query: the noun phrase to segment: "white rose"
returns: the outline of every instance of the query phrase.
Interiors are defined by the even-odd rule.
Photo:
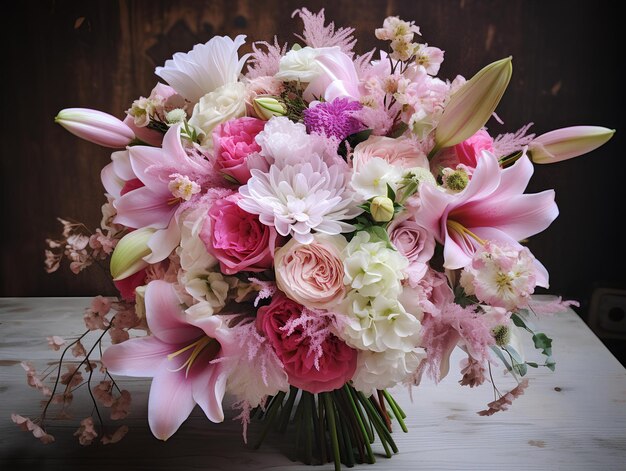
[[[390,388],[408,379],[417,369],[420,363],[426,356],[423,348],[416,348],[407,352],[399,350],[389,349],[383,352],[359,351],[357,359],[357,366],[356,371],[352,378],[352,384],[358,390],[370,395],[373,390]]]
[[[189,123],[202,133],[203,136],[202,145],[207,146],[212,144],[212,130],[218,125],[229,120],[244,116],[246,112],[246,105],[245,101],[246,93],[246,88],[243,83],[237,82],[235,83],[228,83],[203,96],[194,107],[193,113]]]
[[[279,72],[274,76],[283,81],[298,81],[307,83],[311,81],[321,74],[322,70],[316,60],[319,54],[317,50],[308,46],[297,50],[295,49],[290,50],[287,54],[280,59],[279,66]]]
[[[401,290],[401,282],[404,276],[403,271],[408,265],[408,260],[395,250],[388,248],[386,243],[382,241],[371,241],[368,232],[361,231],[355,235],[344,251],[344,284],[349,285],[363,296],[377,296],[381,295],[396,296]]]

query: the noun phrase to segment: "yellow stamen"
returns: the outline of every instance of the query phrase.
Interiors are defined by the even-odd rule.
[[[448,230],[455,232],[465,239],[468,236],[476,240],[479,244],[484,245],[485,241],[461,224],[453,220],[448,219],[446,223]]]
[[[167,204],[171,206],[178,204],[181,202],[181,198],[179,197],[173,197],[169,199],[168,198]]]
[[[212,337],[205,336],[186,346],[177,351],[167,355],[168,360],[171,360],[177,356],[182,354],[189,350],[192,350],[186,361],[179,367],[173,371],[179,371],[185,368],[185,374],[187,377],[194,362],[203,350],[214,342],[219,350],[219,345]]]

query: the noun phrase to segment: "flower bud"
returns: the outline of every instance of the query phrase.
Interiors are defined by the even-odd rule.
[[[114,281],[122,280],[136,273],[149,264],[142,259],[151,254],[151,250],[148,246],[148,242],[156,230],[152,228],[141,228],[127,234],[119,241],[114,250],[110,263],[110,270]]]
[[[390,198],[382,196],[378,196],[373,198],[370,204],[370,212],[374,221],[379,222],[388,222],[393,218],[394,214],[394,202]]]
[[[492,63],[488,65],[481,70],[454,93],[445,107],[435,132],[435,146],[431,152],[431,157],[441,149],[459,144],[473,135],[482,128],[492,115],[507,87],[512,74],[512,58],[508,57]]]
[[[268,120],[275,116],[282,116],[286,115],[286,110],[284,105],[276,98],[267,96],[268,97],[258,97],[253,100],[253,108],[255,112],[259,118],[267,121]]]
[[[596,126],[574,126],[555,130],[544,134],[534,139],[529,145],[529,151],[532,161],[539,164],[545,164],[557,162],[579,156],[592,151],[607,142],[613,135],[616,131],[607,128]]]
[[[131,128],[115,117],[106,113],[95,110],[80,108],[62,109],[55,118],[55,122],[62,126],[71,133],[83,139],[105,147],[116,148],[124,148],[128,145],[135,139],[135,135]]]

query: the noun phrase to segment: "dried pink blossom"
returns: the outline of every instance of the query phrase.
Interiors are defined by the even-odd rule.
[[[95,429],[93,419],[92,417],[87,417],[80,422],[80,426],[74,434],[74,436],[77,436],[80,444],[84,446],[91,445],[92,441],[98,436],[98,434]]]
[[[118,420],[123,419],[127,417],[130,411],[131,401],[131,397],[130,392],[126,390],[122,390],[120,396],[117,397],[111,406],[111,414],[110,416],[112,420]]]
[[[461,361],[461,373],[463,376],[459,383],[459,385],[473,387],[481,385],[485,380],[485,369],[482,363],[481,363],[470,356]]]
[[[75,388],[77,386],[81,384],[84,380],[81,372],[77,370],[77,367],[72,365],[66,365],[67,372],[61,375],[60,383],[68,386],[69,389]]]
[[[105,407],[111,407],[114,402],[114,398],[112,394],[112,382],[107,380],[108,381],[101,381],[99,384],[92,388],[92,392],[96,400],[100,403]]]
[[[48,387],[44,385],[42,381],[37,374],[37,373],[31,362],[21,362],[21,365],[26,372],[27,378],[27,384],[32,387],[41,391],[44,396],[48,397],[51,395],[51,391]]]
[[[21,430],[26,431],[30,431],[34,437],[39,439],[42,443],[47,444],[54,442],[55,440],[53,436],[45,432],[45,430],[30,419],[17,414],[11,414],[11,419]]]
[[[476,413],[481,416],[489,416],[495,414],[496,412],[508,410],[509,407],[514,399],[524,394],[524,390],[528,387],[528,379],[524,379],[513,389],[502,396],[498,399],[487,404],[488,409],[482,410]]]
[[[580,306],[579,302],[574,300],[562,300],[561,297],[557,297],[546,300],[539,298],[533,298],[529,301],[528,306],[529,310],[537,315],[551,315],[569,310],[571,306],[578,307]]]
[[[111,300],[101,296],[96,296],[92,301],[91,306],[85,310],[84,319],[86,327],[90,330],[103,330],[110,324],[106,316],[111,308]]]
[[[103,316],[107,314],[110,311],[112,302],[111,300],[102,296],[98,295],[99,296],[94,297],[91,303],[91,310]]]
[[[81,342],[77,341],[74,345],[71,350],[72,355],[77,358],[86,356],[87,353],[85,348]]]
[[[129,335],[128,331],[115,327],[111,328],[110,328],[108,332],[111,339],[112,344],[118,344],[123,342],[129,339]]]
[[[129,430],[127,425],[123,425],[116,429],[116,430],[111,436],[107,435],[102,437],[101,442],[103,445],[114,444],[122,440]]]
[[[48,345],[52,350],[57,351],[63,346],[65,345],[65,341],[62,337],[56,336],[50,336],[46,338],[48,342]]]

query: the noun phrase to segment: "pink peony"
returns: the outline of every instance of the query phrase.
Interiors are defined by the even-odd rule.
[[[249,213],[240,208],[237,203],[239,196],[233,195],[217,201],[212,205],[199,236],[209,252],[219,260],[222,273],[231,275],[243,271],[259,272],[272,267],[275,248],[280,240],[275,229],[260,222],[258,216]]]
[[[313,242],[305,245],[292,238],[287,244],[276,251],[275,264],[276,281],[279,288],[291,299],[310,308],[314,307],[323,308],[335,306],[343,300],[345,295],[344,274],[344,268],[340,255],[347,243],[342,235],[329,236],[315,233]]]
[[[289,299],[281,293],[277,293],[270,304],[259,309],[256,320],[257,329],[267,337],[278,357],[283,364],[291,385],[313,393],[330,391],[342,387],[355,373],[357,362],[357,351],[343,342],[331,332],[328,320],[320,313],[309,311],[301,305]],[[320,324],[326,324],[323,328]]]
[[[232,177],[242,184],[246,183],[250,177],[250,171],[247,165],[247,158],[250,154],[261,150],[260,146],[255,142],[255,136],[264,129],[265,121],[259,119],[248,117],[243,117],[222,123],[213,130],[213,136],[214,150],[216,161],[216,167],[225,174]]]
[[[411,168],[418,167],[429,168],[427,157],[416,145],[413,141],[404,138],[398,139],[380,136],[371,136],[365,141],[360,143],[354,148],[353,161],[354,172],[358,172],[361,167],[370,160],[376,157],[380,158],[395,166],[405,168]]]
[[[493,154],[494,148],[493,149],[494,140],[485,130],[481,129],[468,139],[454,146],[455,152],[460,164],[462,164],[472,169],[476,168],[478,160],[482,153],[482,151],[487,151]]]

